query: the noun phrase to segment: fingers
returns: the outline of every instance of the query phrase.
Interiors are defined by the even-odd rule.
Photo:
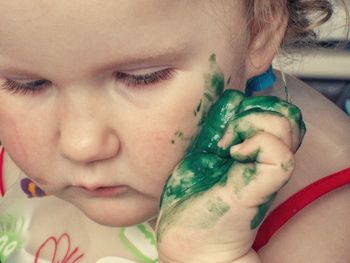
[[[238,202],[248,207],[252,207],[260,205],[267,201],[268,197],[280,189],[288,180],[294,168],[294,160],[293,155],[287,146],[274,136],[265,132],[259,132],[259,133],[243,142],[242,144],[231,147],[231,157],[240,162],[235,162],[228,172],[228,181],[227,185],[232,186]],[[240,163],[251,159],[254,154],[257,163]]]
[[[245,98],[240,105],[238,112],[239,113],[255,108],[256,109],[260,109],[264,111],[274,111],[279,113],[286,117],[289,121],[291,125],[292,135],[292,144],[291,148],[293,152],[296,152],[300,145],[302,141],[304,135],[306,131],[305,124],[303,121],[302,115],[300,109],[292,104],[282,100],[277,97],[267,96],[259,96],[253,97]]]
[[[264,131],[274,135],[286,144],[290,149],[292,146],[292,128],[290,122],[281,114],[277,112],[271,111],[261,111],[263,110],[253,108],[239,114],[237,116],[233,121],[233,125],[232,127],[238,134],[241,139],[244,140],[251,137],[255,134],[260,131]]]

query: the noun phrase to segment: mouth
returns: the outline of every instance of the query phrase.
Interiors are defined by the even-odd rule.
[[[115,197],[124,193],[127,191],[128,191],[129,187],[126,185],[117,185],[113,186],[102,186],[94,187],[80,186],[78,187],[84,191],[84,192],[93,197]]]

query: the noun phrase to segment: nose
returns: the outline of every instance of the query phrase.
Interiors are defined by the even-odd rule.
[[[96,102],[92,103],[85,101],[81,103],[75,101],[75,103],[65,103],[64,110],[61,110],[61,114],[59,128],[59,145],[62,156],[65,158],[78,163],[90,163],[115,157],[118,153],[120,146],[120,142],[116,130],[110,122],[114,123],[110,114],[103,105]]]

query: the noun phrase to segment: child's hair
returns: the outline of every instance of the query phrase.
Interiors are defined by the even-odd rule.
[[[291,49],[300,46],[304,46],[315,40],[316,36],[314,29],[328,21],[331,17],[333,13],[333,10],[331,1],[325,0],[246,0],[246,5],[248,13],[248,16],[253,18],[248,24],[252,33],[257,32],[264,26],[270,22],[276,10],[285,10],[287,16],[289,14],[289,19],[287,29],[281,47],[283,49]],[[339,0],[343,5],[346,10],[346,5],[343,0]]]

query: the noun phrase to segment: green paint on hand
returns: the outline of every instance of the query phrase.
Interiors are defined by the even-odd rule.
[[[266,202],[258,206],[257,211],[257,213],[252,220],[250,225],[251,229],[255,229],[256,228],[260,225],[264,218],[272,203],[274,199],[277,194],[277,192],[268,197]]]
[[[247,185],[255,178],[256,174],[256,168],[254,167],[245,167],[242,175],[244,183],[246,184],[244,185]]]
[[[235,153],[231,155],[232,158],[237,161],[241,163],[246,163],[255,162],[257,160],[257,156],[261,153],[261,149],[259,148],[253,151],[249,154],[248,155],[244,155],[239,153]]]
[[[281,163],[281,167],[283,170],[283,171],[287,172],[294,166],[294,162],[291,158],[289,161],[285,163]]]
[[[201,219],[201,221],[199,222],[197,227],[201,229],[206,228],[210,228],[214,226],[220,219],[223,216],[230,210],[230,206],[221,198],[220,197],[216,197],[211,200],[208,200],[206,204],[205,212],[206,212]]]
[[[240,106],[238,112],[242,112],[251,109],[259,109],[263,112],[266,111],[275,112],[276,114],[280,114],[285,117],[291,122],[292,126],[295,126],[300,131],[299,140],[301,143],[306,131],[306,127],[302,117],[302,114],[299,108],[294,105],[282,100],[277,97],[273,96],[256,96],[254,97],[249,97],[244,100]]]

